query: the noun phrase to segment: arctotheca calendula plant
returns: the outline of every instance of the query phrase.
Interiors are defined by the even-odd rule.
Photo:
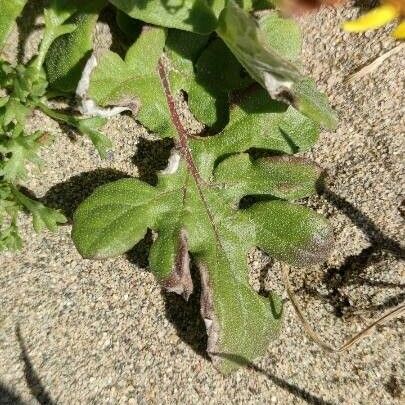
[[[300,50],[300,32],[292,20],[282,18],[274,11],[264,13],[261,18],[252,17],[257,3],[181,1],[176,8],[172,3],[158,0],[145,2],[113,0],[112,4],[119,8],[118,21],[124,31],[136,38],[123,57],[113,52],[95,53],[87,64],[89,83],[86,97],[93,108],[129,108],[141,124],[157,136],[173,139],[174,145],[167,169],[159,174],[157,185],[151,185],[135,178],[124,179],[99,187],[75,212],[72,237],[82,257],[102,259],[119,255],[131,249],[151,229],[155,236],[149,255],[150,268],[163,287],[188,299],[194,288],[189,268],[193,264],[199,269],[202,286],[201,309],[208,335],[208,352],[217,367],[225,373],[263,354],[271,340],[276,337],[282,321],[282,303],[275,293],[264,299],[249,286],[247,254],[256,245],[275,258],[297,265],[309,265],[323,260],[332,246],[332,230],[323,217],[307,208],[291,202],[313,194],[321,177],[320,167],[292,154],[307,150],[316,142],[320,126],[334,128],[336,119],[324,96],[317,91],[313,81],[300,73],[297,60]],[[186,93],[190,112],[208,128],[204,135],[192,136],[183,124],[176,99],[181,92]],[[241,200],[250,195],[255,202],[242,207]],[[253,150],[261,150],[260,157],[254,157]]]
[[[174,145],[166,170],[160,173],[155,186],[134,178],[126,178],[100,187],[80,205],[74,215],[72,237],[79,252],[86,258],[102,259],[123,254],[140,241],[149,229],[153,231],[154,238],[149,257],[150,268],[163,287],[188,299],[194,287],[189,268],[194,265],[198,268],[202,284],[201,313],[206,325],[208,340],[207,350],[215,365],[223,372],[227,372],[264,354],[269,342],[277,336],[282,320],[282,302],[274,292],[267,297],[259,296],[249,285],[247,254],[255,246],[277,259],[298,266],[310,265],[324,260],[333,244],[332,229],[321,215],[293,202],[315,193],[323,172],[317,165],[293,154],[308,150],[316,142],[320,127],[334,129],[336,118],[324,95],[318,92],[313,81],[301,74],[299,69],[300,35],[295,22],[280,17],[270,1],[196,0],[99,0],[95,1],[51,0],[45,10],[45,28],[37,56],[26,65],[0,64],[0,209],[2,224],[0,242],[2,248],[18,248],[17,217],[20,208],[32,211],[35,229],[52,228],[65,221],[63,215],[27,197],[19,187],[19,182],[27,177],[26,161],[38,161],[37,151],[42,144],[43,135],[26,133],[26,119],[36,107],[53,118],[73,127],[90,138],[103,157],[111,144],[100,129],[109,116],[128,110],[140,124],[156,136],[172,139]],[[117,25],[132,43],[123,56],[110,51],[92,52],[95,27],[100,14],[107,7],[115,13]],[[25,0],[0,0],[0,41],[2,45],[25,4]],[[177,101],[183,92],[192,115],[206,127],[204,135],[192,135],[183,123]],[[50,108],[48,101],[53,95],[76,96],[82,117],[63,113]]]

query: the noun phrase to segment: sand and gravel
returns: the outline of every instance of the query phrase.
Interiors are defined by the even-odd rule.
[[[147,268],[143,245],[130,255],[102,262],[83,260],[76,251],[70,238],[70,225],[61,227],[58,233],[34,234],[28,217],[21,217],[25,245],[21,252],[1,254],[0,263],[0,404],[174,404],[210,403],[215,404],[400,404],[404,399],[404,319],[397,319],[382,327],[347,353],[331,354],[323,352],[306,338],[290,304],[286,304],[285,324],[281,334],[255,366],[225,377],[218,373],[203,354],[205,339],[203,325],[198,315],[197,298],[186,304],[179,297],[162,292]],[[371,33],[351,36],[339,30],[340,21],[356,16],[367,1],[337,10],[329,9],[300,19],[304,36],[303,67],[328,95],[340,118],[337,132],[323,132],[318,144],[309,155],[328,171],[328,190],[321,196],[312,198],[306,203],[329,217],[335,231],[336,246],[329,260],[321,266],[304,269],[291,269],[292,282],[302,305],[313,326],[327,341],[340,343],[348,336],[360,330],[371,319],[404,299],[404,268],[399,260],[405,256],[400,244],[404,239],[403,213],[404,172],[403,168],[405,120],[404,110],[405,50],[394,56],[375,72],[351,84],[344,83],[348,75],[396,45],[389,35],[390,27]],[[155,155],[147,150],[146,133],[130,116],[115,117],[107,124],[106,131],[115,144],[114,151],[107,161],[101,161],[88,141],[80,136],[73,140],[65,130],[38,112],[32,118],[31,127],[45,129],[55,134],[55,142],[41,153],[44,163],[42,170],[32,169],[28,187],[37,196],[70,216],[75,206],[97,185],[124,175],[148,175]],[[252,252],[252,285],[283,292],[278,265],[259,252]],[[24,54],[29,57],[37,43],[37,32],[30,33],[25,23],[24,48],[17,46],[19,36],[15,32],[3,56],[11,60]]]

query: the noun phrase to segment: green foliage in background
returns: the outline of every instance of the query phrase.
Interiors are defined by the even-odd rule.
[[[107,122],[102,118],[81,118],[56,111],[48,106],[49,88],[49,80],[59,84],[74,83],[78,78],[76,65],[82,56],[77,53],[87,52],[89,47],[88,37],[80,36],[81,43],[80,50],[76,49],[77,41],[67,39],[82,27],[84,19],[88,18],[89,6],[78,6],[79,2],[60,1],[54,0],[44,12],[45,27],[37,55],[26,64],[13,65],[0,59],[0,87],[2,92],[0,96],[0,250],[21,248],[22,242],[18,230],[18,216],[20,211],[28,211],[32,214],[34,229],[38,232],[45,228],[54,231],[58,224],[66,222],[64,215],[57,211],[46,207],[41,203],[30,198],[20,190],[20,184],[27,181],[27,164],[30,162],[40,166],[41,162],[39,155],[40,148],[49,143],[50,135],[39,131],[32,133],[27,129],[27,121],[34,109],[38,109],[59,122],[69,125],[90,138],[98,149],[100,155],[105,156],[106,150],[110,145],[108,139],[97,129]],[[16,20],[22,11],[26,1],[0,0],[0,51]],[[56,72],[48,78],[44,69],[45,59],[48,52],[54,57],[56,52],[55,47],[57,42],[66,46],[59,53],[64,55],[63,70],[55,57]],[[91,12],[94,13],[94,4]],[[69,90],[73,87],[62,89]]]

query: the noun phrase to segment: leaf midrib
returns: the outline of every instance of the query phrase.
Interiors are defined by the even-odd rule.
[[[220,255],[227,264],[227,268],[230,279],[238,283],[239,281],[235,280],[235,276],[232,272],[232,265],[221,241],[219,232],[209,205],[203,193],[202,180],[197,167],[193,159],[192,153],[188,143],[188,133],[182,124],[175,105],[163,64],[159,62],[159,72],[163,88],[165,93],[171,118],[179,136],[178,145],[178,149],[187,166],[187,172],[192,176],[201,200],[203,204],[209,223],[212,228],[217,248],[215,250],[215,256]],[[242,317],[244,319],[243,324],[246,324],[249,317],[241,290],[237,288],[233,290],[233,294],[237,296],[237,301],[243,314]],[[248,335],[249,331],[244,328],[243,332],[243,336],[239,336],[240,340],[247,343],[250,340]],[[221,300],[216,300],[216,305],[222,306]],[[260,307],[265,312],[264,304]],[[184,193],[184,197],[187,192],[187,186]]]

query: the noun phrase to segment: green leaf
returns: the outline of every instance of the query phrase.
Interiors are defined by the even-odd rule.
[[[256,242],[258,246],[272,256],[278,259],[297,266],[307,266],[319,263],[319,260],[327,255],[333,243],[333,236],[328,223],[322,216],[317,214],[305,207],[295,205],[281,201],[269,201],[271,202],[257,203],[245,211],[254,225],[255,223],[256,235]]]
[[[0,134],[0,153],[4,156],[0,161],[0,175],[7,181],[15,181],[25,179],[27,175],[27,171],[26,166],[27,162],[32,162],[39,165],[40,161],[37,153],[41,145],[39,140],[42,134],[38,132],[28,135],[23,132],[19,126],[13,128],[11,136]]]
[[[107,152],[111,149],[113,145],[110,139],[99,130],[102,127],[107,123],[107,119],[100,117],[91,117],[93,118],[81,119],[75,119],[75,126],[81,133],[85,135],[90,139],[97,150],[101,158],[107,158]]]
[[[274,11],[259,20],[259,26],[263,32],[263,36],[266,46],[270,47],[281,56],[291,61],[295,61],[298,60],[301,50],[301,36],[299,26],[294,20],[281,17]]]
[[[10,225],[0,230],[0,252],[7,250],[15,251],[21,249],[22,245],[22,240],[20,236],[18,231],[18,227],[16,223],[11,223]]]
[[[17,219],[20,208],[13,195],[9,184],[3,180],[0,180],[0,252],[6,250],[17,250],[21,248],[22,244],[21,238],[18,232]]]
[[[217,19],[214,13],[204,0],[177,0],[171,1],[163,0],[110,0],[111,3],[119,9],[134,18],[159,26],[179,29],[204,34],[209,33],[215,30],[217,23]]]
[[[38,54],[31,64],[34,69],[38,71],[41,69],[48,51],[53,42],[59,37],[73,32],[78,27],[74,24],[64,23],[77,11],[77,5],[79,0],[50,0],[48,7],[44,10],[45,28]]]
[[[170,79],[172,85],[175,89],[181,85],[176,85],[177,81],[180,81],[183,85],[189,81],[194,71],[194,64],[207,45],[210,37],[209,35],[201,35],[174,29],[169,29],[165,46],[165,50],[170,60],[171,66]],[[187,79],[183,82],[181,81],[182,77]]]
[[[1,50],[13,26],[16,19],[21,13],[25,5],[27,0],[0,0],[0,50]]]
[[[300,110],[305,115],[312,118],[317,117],[316,121],[325,127],[332,129],[336,128],[337,123],[335,114],[333,113],[328,104],[328,100],[326,96],[318,91],[316,87],[316,83],[311,79],[303,79],[293,84],[292,90],[296,98],[296,108]]]
[[[215,164],[222,155],[244,152],[254,149],[267,150],[277,153],[291,154],[307,150],[314,145],[318,138],[319,128],[315,123],[291,107],[287,107],[282,103],[272,100],[264,89],[258,88],[253,91],[248,92],[238,105],[234,105],[231,111],[229,124],[219,135],[208,137],[204,145],[197,143],[193,145],[201,154],[196,159],[202,158],[199,162],[201,169],[208,173],[212,171]]]
[[[280,43],[274,49],[266,39],[263,31],[259,29],[255,20],[245,11],[236,5],[235,1],[229,0],[219,19],[219,24],[217,32],[249,74],[268,91],[271,97],[293,105],[316,122],[327,128],[335,128],[337,123],[336,116],[327,103],[326,98],[316,90],[314,85],[310,83],[306,77],[302,76],[296,66],[279,53],[280,49]],[[281,23],[282,30],[285,23]]]
[[[25,123],[27,117],[32,110],[23,104],[19,100],[14,97],[9,97],[4,107],[3,127],[7,127],[12,122],[20,125]]]
[[[179,93],[183,90],[187,92],[189,108],[197,119],[209,126],[221,121],[220,116],[224,113],[226,119],[227,113],[227,101],[221,103],[225,110],[220,110],[218,102],[215,98],[220,92],[220,98],[223,93],[221,87],[217,88],[215,94],[211,94],[208,90],[198,83],[194,67],[199,57],[206,48],[210,37],[207,35],[200,35],[173,29],[169,29],[165,50],[170,62],[170,79],[172,88],[175,93]]]
[[[253,81],[247,76],[242,67],[221,39],[216,38],[208,44],[209,37],[186,33],[180,33],[176,30],[170,30],[166,47],[171,64],[170,78],[174,92],[186,91],[188,96],[188,105],[195,118],[209,127],[215,132],[221,130],[227,123],[229,119],[229,101],[231,92],[245,87]]]
[[[214,175],[215,182],[223,186],[223,190],[225,194],[232,197],[239,201],[244,195],[254,195],[267,194],[281,199],[292,200],[306,197],[315,193],[317,184],[320,178],[322,171],[320,167],[302,158],[286,157],[269,157],[252,160],[248,153],[242,153],[230,157],[222,161],[216,168]]]
[[[29,198],[18,190],[14,185],[12,188],[12,192],[16,200],[20,204],[32,214],[33,218],[33,226],[36,232],[40,232],[46,228],[51,231],[55,231],[59,224],[67,223],[67,219],[61,212],[47,207],[38,201],[33,200]]]
[[[98,0],[87,3],[85,2],[78,6],[78,11],[71,18],[67,20],[67,24],[72,24],[77,28],[72,32],[58,37],[51,45],[45,60],[45,64],[48,80],[51,86],[56,89],[63,92],[74,92],[80,79],[82,71],[93,46],[93,33],[98,17],[99,13],[106,3],[106,0]]]
[[[13,79],[14,69],[12,65],[5,61],[0,60],[0,87],[7,90],[12,87]]]
[[[213,92],[219,88],[224,92],[240,89],[247,87],[251,82],[250,78],[243,75],[243,69],[236,59],[227,47],[223,41],[217,38],[211,42],[207,48],[202,53],[197,60],[195,65],[196,79],[199,83],[208,89]]]
[[[140,21],[132,18],[125,13],[120,10],[116,10],[116,22],[121,31],[130,39],[133,41],[138,37],[141,31],[143,23]]]
[[[151,27],[145,27],[137,41],[130,47],[124,61],[115,53],[108,51],[103,54],[91,76],[89,95],[97,104],[104,107],[109,105],[128,106],[134,111],[138,111],[136,119],[149,129],[164,136],[172,136],[175,131],[170,119],[169,111],[166,105],[163,89],[158,73],[158,64],[163,51],[166,35],[164,29]]]
[[[166,46],[167,53],[170,60],[172,69],[170,75],[173,90],[177,92],[184,90],[188,96],[188,105],[195,118],[211,128],[211,132],[217,132],[223,128],[229,120],[229,108],[230,100],[235,91],[245,88],[253,83],[253,81],[229,49],[221,39],[217,38],[209,42],[209,37],[170,29]],[[299,27],[291,20],[281,18],[274,12],[258,21],[263,30],[263,40],[276,51],[286,58],[292,60],[296,60],[300,51],[301,44]]]
[[[252,0],[252,6],[254,10],[265,10],[270,9],[275,7],[279,4],[280,0]]]
[[[208,342],[207,349],[215,364],[224,372],[229,372],[241,364],[235,359],[250,361],[265,353],[268,343],[276,337],[281,324],[282,309],[280,300],[273,294],[268,299],[258,295],[249,284],[247,256],[252,247],[259,246],[273,256],[295,264],[310,263],[323,260],[331,246],[331,231],[326,221],[309,209],[291,204],[288,200],[306,196],[314,192],[321,173],[318,167],[302,160],[282,158],[253,158],[244,152],[259,144],[267,150],[271,146],[293,153],[291,142],[297,142],[298,148],[302,139],[316,136],[318,128],[305,124],[300,135],[291,132],[287,141],[281,129],[286,119],[296,120],[285,127],[287,131],[303,120],[310,120],[270,99],[264,91],[253,92],[231,112],[237,115],[219,136],[191,138],[181,124],[172,97],[165,72],[161,69],[160,73],[172,119],[178,132],[168,169],[158,176],[159,180],[156,186],[151,186],[137,179],[125,179],[102,186],[80,205],[74,215],[72,234],[75,245],[84,257],[101,259],[121,254],[132,248],[151,228],[156,236],[150,252],[150,268],[164,288],[182,295],[186,300],[194,289],[190,273],[190,256],[199,269],[202,283],[201,313],[207,326]],[[246,209],[237,209],[242,197],[259,194],[274,201],[257,203]]]
[[[195,71],[189,84],[185,86],[188,96],[190,110],[199,121],[214,129],[221,129],[227,124],[229,117],[229,100],[231,92],[245,87],[252,82],[249,76],[246,75],[242,67],[221,39],[216,39],[210,43],[208,47],[204,50],[195,63]]]
[[[104,258],[122,254],[128,250],[144,237],[147,228],[153,225],[153,202],[160,197],[159,191],[145,183],[124,178],[121,182],[110,183],[107,187],[99,189],[81,205],[81,209],[75,213],[75,221],[79,223],[86,222],[86,228],[78,227],[73,228],[72,236],[76,240],[80,240],[79,251],[84,257]],[[115,198],[119,195],[119,199]]]

